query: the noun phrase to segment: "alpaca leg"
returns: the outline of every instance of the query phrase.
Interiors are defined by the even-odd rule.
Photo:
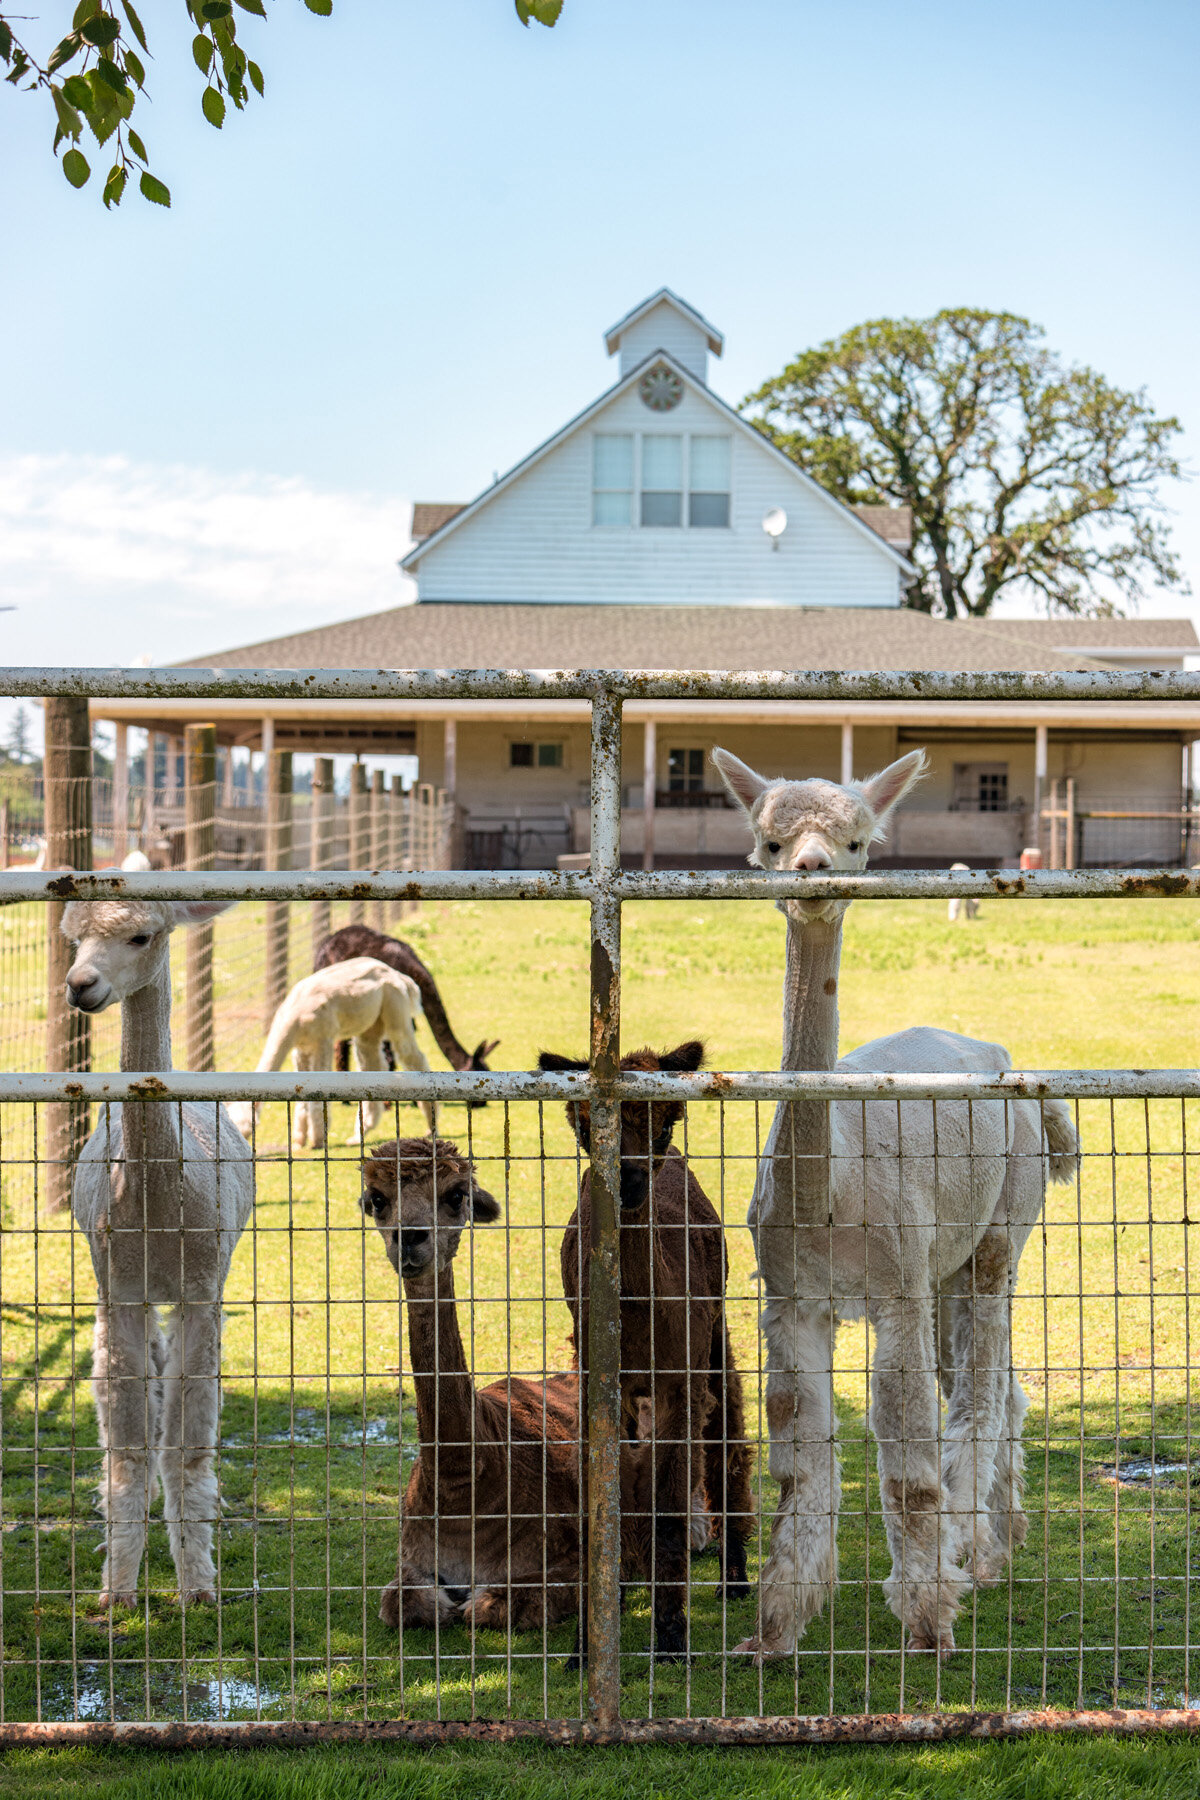
[[[758,1634],[737,1647],[761,1658],[790,1654],[810,1620],[819,1613],[837,1583],[837,1523],[841,1490],[832,1376],[837,1321],[826,1303],[775,1299],[766,1305],[761,1321],[767,1352],[766,1412],[770,1437],[769,1470],[780,1486],[780,1500],[772,1528],[770,1553],[761,1578]]]
[[[705,1427],[704,1486],[717,1533],[725,1591],[730,1598],[743,1598],[749,1591],[746,1562],[746,1543],[754,1507],[750,1490],[750,1451],[746,1439],[743,1385],[734,1357],[727,1329],[719,1318],[714,1327],[710,1349],[710,1389],[714,1402]]]
[[[881,1498],[893,1568],[883,1587],[889,1607],[910,1630],[910,1649],[953,1650],[953,1625],[967,1578],[952,1564],[956,1538],[940,1476],[938,1460],[940,1415],[932,1295],[919,1293],[879,1303],[874,1310],[876,1345],[872,1375],[871,1426],[876,1438]]]
[[[405,1016],[392,1022],[388,1027],[393,1053],[407,1070],[429,1072],[429,1063],[416,1037],[411,1019]],[[424,1101],[420,1103],[431,1133],[437,1132],[437,1107],[433,1102]]]
[[[992,1534],[1006,1563],[1025,1540],[1029,1524],[1023,1508],[1024,1453],[1022,1439],[1022,1426],[1028,1406],[1028,1398],[1019,1380],[1014,1374],[1009,1382],[1004,1421],[993,1481],[987,1501]]]
[[[354,1040],[357,1062],[362,1071],[380,1071],[386,1068],[380,1034],[376,1032],[358,1037]],[[360,1103],[356,1110],[356,1121],[355,1128],[347,1142],[351,1144],[361,1144],[368,1133],[376,1127],[383,1112],[383,1106],[380,1101]]]
[[[220,1513],[219,1488],[214,1464],[218,1440],[221,1310],[219,1301],[186,1302],[172,1311],[168,1325],[166,1366],[164,1370],[161,1463],[165,1512],[181,1602],[215,1603],[216,1579],[213,1558],[213,1530]]]
[[[93,1348],[93,1387],[103,1459],[99,1495],[100,1510],[105,1522],[105,1552],[100,1599],[101,1606],[135,1605],[151,1505],[157,1490],[156,1445],[161,1397],[155,1355],[160,1330],[153,1312],[140,1306],[108,1305],[98,1302]],[[147,1323],[152,1336],[147,1344]]]
[[[1010,1281],[1014,1273],[1006,1231],[994,1226],[985,1233],[970,1262],[954,1277],[952,1350],[954,1377],[945,1431],[944,1478],[952,1514],[955,1561],[969,1560],[976,1581],[985,1584],[997,1579],[1008,1554],[992,1530],[990,1501],[1010,1397]]]
[[[313,1150],[324,1150],[326,1139],[326,1103],[322,1101],[310,1101],[308,1105],[309,1143]],[[313,1045],[309,1053],[310,1059],[307,1065],[313,1071],[332,1070],[334,1054],[334,1040],[322,1039]]]
[[[312,1120],[311,1116],[312,1104],[306,1100],[294,1104],[292,1123],[292,1150],[297,1151],[306,1148],[310,1140]],[[305,1047],[298,1045],[295,1050],[293,1060],[297,1072],[310,1072],[314,1066],[311,1051]]]
[[[690,1524],[692,1496],[700,1468],[700,1454],[692,1448],[700,1443],[711,1403],[706,1377],[695,1377],[681,1384],[678,1376],[656,1382],[653,1404],[653,1439],[648,1447],[653,1473],[653,1539],[652,1592],[655,1655],[663,1659],[685,1655],[687,1647],[687,1592]]]

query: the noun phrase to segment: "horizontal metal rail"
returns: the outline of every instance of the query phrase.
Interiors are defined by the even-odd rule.
[[[348,870],[311,872],[128,872],[0,872],[0,906],[23,902],[109,899],[269,901],[534,899],[592,901],[601,889],[587,872],[534,870],[390,872]],[[1148,868],[1141,869],[920,871],[887,871],[819,876],[747,870],[626,872],[603,883],[603,893],[622,901],[642,899],[948,899],[958,897],[1013,899],[1200,898],[1200,869]]]
[[[474,1098],[517,1102],[590,1100],[600,1094],[600,1084],[587,1072],[460,1071],[405,1073],[192,1072],[173,1070],[160,1073],[0,1073],[0,1102],[47,1102],[66,1098],[92,1102],[242,1100],[270,1103],[320,1100],[365,1103],[375,1100],[401,1104],[424,1099],[446,1104]],[[1102,1070],[1013,1070],[988,1074],[821,1072],[654,1074],[622,1073],[605,1086],[605,1093],[624,1101],[672,1100],[686,1102],[719,1099],[775,1103],[792,1098],[839,1100],[1134,1099],[1200,1098],[1200,1069]]]
[[[451,1742],[507,1743],[523,1740],[568,1746],[661,1743],[758,1746],[852,1743],[915,1743],[1014,1738],[1032,1734],[1135,1735],[1200,1731],[1200,1712],[1188,1708],[1026,1711],[623,1719],[602,1723],[577,1719],[320,1721],[121,1722],[0,1723],[0,1749],[111,1744],[160,1750],[214,1747],[301,1746],[320,1743],[400,1742],[420,1746]]]
[[[620,699],[683,699],[1129,701],[1200,701],[1200,671],[869,671],[760,670],[756,671],[485,669],[456,670],[115,668],[70,669],[20,666],[0,669],[0,693],[14,697],[58,695],[103,699],[134,698],[293,700],[406,700],[448,698]]]

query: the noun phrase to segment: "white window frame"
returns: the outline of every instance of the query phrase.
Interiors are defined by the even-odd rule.
[[[733,434],[714,431],[645,431],[634,428],[630,432],[594,431],[591,435],[591,483],[589,499],[590,530],[604,533],[647,531],[657,533],[695,532],[707,534],[733,530]],[[682,439],[681,500],[681,517],[679,525],[643,525],[641,521],[643,486],[643,445],[646,437],[678,436]],[[729,497],[729,520],[725,526],[699,526],[690,523],[692,441],[694,437],[725,437],[730,444]],[[631,495],[629,524],[599,524],[595,518],[595,500],[598,492],[626,492],[622,490],[597,489],[595,481],[595,441],[598,436],[633,436],[633,486]],[[703,489],[707,493],[717,490]]]

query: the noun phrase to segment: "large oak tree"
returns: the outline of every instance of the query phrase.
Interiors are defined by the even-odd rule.
[[[913,509],[913,560],[920,574],[906,593],[909,606],[950,616],[986,616],[1002,593],[1025,590],[1053,611],[1103,615],[1136,603],[1149,585],[1184,586],[1170,546],[1160,482],[1181,475],[1171,445],[1180,428],[1177,419],[1156,417],[1143,392],[1124,392],[1087,367],[1069,367],[1045,345],[1041,328],[1013,314],[956,307],[926,319],[871,320],[801,355],[742,402],[756,425],[827,489],[849,504],[903,504]]]

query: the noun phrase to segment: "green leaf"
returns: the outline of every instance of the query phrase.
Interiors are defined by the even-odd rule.
[[[129,20],[130,25],[142,50],[149,54],[145,32],[139,17],[129,0],[122,0],[123,8]]]
[[[82,39],[75,33],[60,41],[48,59],[47,70],[52,74],[76,56],[82,48]]]
[[[85,78],[89,84],[92,96],[92,105],[87,114],[87,121],[98,142],[103,143],[111,136],[121,118],[121,101],[111,88],[101,79],[94,68],[89,70]]]
[[[63,94],[70,105],[85,112],[89,111],[92,105],[92,90],[86,79],[79,75],[72,75],[65,80],[62,87]]]
[[[87,20],[102,11],[101,0],[79,0],[79,4],[76,6],[72,21],[72,28],[77,31]]]
[[[247,64],[249,78],[260,98],[264,93],[264,80],[261,69],[254,61],[249,60]]]
[[[120,23],[115,17],[102,13],[98,13],[84,22],[80,29],[82,37],[87,43],[100,48],[108,47],[120,37]]]
[[[70,184],[78,190],[88,181],[90,174],[89,164],[81,152],[73,148],[65,153],[62,162],[63,172]]]
[[[202,108],[204,116],[211,125],[218,129],[223,125],[226,109],[224,98],[216,88],[210,86],[205,89],[202,99]]]
[[[144,171],[140,177],[139,186],[141,192],[147,200],[159,205],[169,208],[171,204],[170,191],[165,185],[147,171]]]
[[[137,158],[144,164],[148,162],[148,156],[143,142],[137,132],[129,127],[127,134],[130,149]]]
[[[192,45],[193,58],[201,72],[207,74],[212,62],[214,47],[211,39],[206,34],[198,34],[193,38]]]
[[[124,95],[128,88],[128,83],[122,69],[110,59],[102,58],[97,62],[95,72],[115,93]]]
[[[554,26],[561,15],[563,0],[514,0],[518,18],[527,27],[532,19],[549,28]]]
[[[103,192],[103,200],[107,209],[119,204],[127,181],[127,172],[120,164],[114,164],[108,175]]]
[[[63,90],[52,84],[51,92],[58,119],[59,128],[62,133],[74,140],[79,137],[82,127],[82,121],[78,113],[66,98]]]
[[[145,82],[145,69],[140,59],[132,50],[126,48],[124,58],[126,73],[131,76],[139,87],[144,88]]]
[[[243,10],[256,16],[267,17],[263,0],[237,0],[237,5]]]
[[[6,62],[9,60],[12,50],[13,42],[11,29],[5,20],[0,17],[0,58]]]
[[[229,0],[203,0],[200,10],[203,17],[208,20],[215,21],[227,18],[232,12],[232,6]]]
[[[305,5],[310,12],[320,16],[327,16],[331,15],[333,8],[332,0],[305,0]]]

